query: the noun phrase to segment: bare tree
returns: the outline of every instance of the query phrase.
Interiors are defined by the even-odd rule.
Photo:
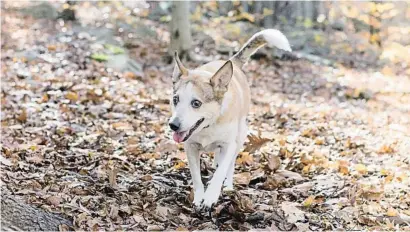
[[[191,34],[190,23],[189,1],[174,1],[172,4],[172,19],[170,24],[171,28],[171,44],[169,52],[172,55],[175,50],[179,53],[181,57],[188,58],[189,54],[189,49],[191,48],[192,42]]]

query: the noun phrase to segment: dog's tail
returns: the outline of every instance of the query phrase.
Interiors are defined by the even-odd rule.
[[[260,48],[267,44],[270,47],[275,47],[290,52],[291,50],[289,42],[285,35],[282,34],[279,30],[273,29],[266,29],[255,34],[249,39],[235,55],[230,58],[231,61],[235,63],[238,67],[242,67],[248,60],[251,55],[253,54]]]

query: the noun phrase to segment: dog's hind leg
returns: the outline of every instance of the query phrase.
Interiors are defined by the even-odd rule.
[[[247,127],[246,118],[244,117],[240,119],[238,133],[236,143],[237,141],[237,145],[236,152],[232,161],[229,167],[226,178],[224,182],[224,190],[226,191],[230,191],[234,189],[233,186],[233,175],[234,175],[236,159],[238,154],[242,148],[246,138],[247,134]]]
[[[194,195],[194,205],[198,206],[200,205],[203,198],[204,192],[204,186],[201,178],[200,167],[200,155],[198,145],[186,143],[185,145],[185,149],[187,156],[190,171],[192,180],[193,181]]]

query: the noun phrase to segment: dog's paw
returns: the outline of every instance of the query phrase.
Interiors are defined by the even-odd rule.
[[[216,191],[212,192],[213,191],[207,191],[204,196],[202,203],[201,202],[201,207],[207,210],[212,208],[213,205],[217,203],[220,193],[220,191]]]
[[[199,208],[201,205],[203,201],[204,195],[204,190],[197,190],[199,191],[195,191],[194,195],[194,199],[192,203],[195,206],[193,207]]]

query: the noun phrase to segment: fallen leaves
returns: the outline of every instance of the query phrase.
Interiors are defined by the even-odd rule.
[[[72,101],[77,101],[79,98],[78,94],[76,92],[70,91],[68,92],[67,92],[65,96],[67,100],[68,99]]]
[[[274,172],[278,170],[281,166],[281,160],[278,156],[270,155],[267,160],[268,160],[268,166],[267,166],[270,171]]]
[[[117,130],[133,130],[133,126],[129,123],[127,122],[116,122],[112,124],[112,127]]]
[[[249,152],[241,152],[240,151],[239,156],[236,161],[237,164],[242,165],[253,165],[254,162],[253,157]]]
[[[366,175],[368,171],[367,172],[367,167],[363,164],[356,164],[354,167],[357,172],[362,175]]]
[[[23,109],[20,115],[16,118],[19,122],[24,123],[27,121],[27,114],[26,109]]]
[[[239,185],[248,186],[250,182],[251,178],[251,173],[249,172],[241,172],[243,173],[239,173],[234,175],[234,179],[235,183]]]
[[[245,147],[244,152],[252,153],[257,150],[259,149],[265,144],[272,140],[265,138],[263,138],[259,136],[251,134],[252,135],[248,135],[249,143],[247,143]]]

